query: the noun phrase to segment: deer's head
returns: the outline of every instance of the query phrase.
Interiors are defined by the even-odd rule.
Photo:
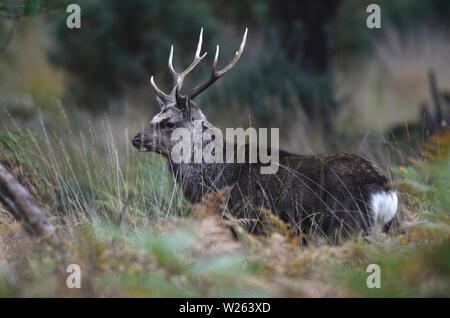
[[[239,59],[243,52],[246,40],[247,32],[246,28],[239,50],[235,54],[234,58],[227,66],[220,70],[216,70],[219,53],[219,47],[217,44],[211,75],[209,79],[203,83],[193,88],[185,94],[181,94],[181,90],[185,76],[191,72],[201,60],[205,57],[207,53],[200,55],[202,43],[203,28],[200,32],[199,40],[194,59],[190,66],[182,72],[178,73],[174,70],[173,63],[173,46],[171,47],[168,64],[171,73],[174,81],[174,86],[169,95],[165,93],[157,87],[152,76],[150,80],[152,86],[155,91],[157,101],[161,109],[159,113],[155,115],[148,125],[132,139],[133,146],[140,151],[153,151],[169,157],[169,155],[174,143],[171,139],[172,132],[177,128],[183,127],[193,132],[195,121],[201,121],[204,128],[214,128],[207,120],[203,113],[194,102],[193,99],[206,89],[218,79],[224,75],[232,69]]]

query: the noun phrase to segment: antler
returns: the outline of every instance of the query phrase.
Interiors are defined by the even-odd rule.
[[[174,100],[172,96],[166,94],[158,88],[154,81],[153,76],[151,76],[150,79],[151,84],[153,88],[154,89],[158,99],[161,101],[160,105],[165,105]]]
[[[183,81],[186,75],[190,73],[195,67],[207,54],[206,51],[201,57],[200,55],[202,44],[203,32],[203,28],[201,28],[197,48],[194,59],[190,66],[187,69],[180,73],[176,72],[173,66],[173,44],[171,47],[168,63],[168,66],[172,74],[174,81],[174,86],[169,95],[160,90],[157,86],[154,81],[153,76],[150,77],[151,84],[156,93],[158,98],[161,100],[163,105],[175,101],[177,92],[179,92],[183,84]]]
[[[248,28],[246,28],[241,44],[238,51],[237,50],[233,59],[227,66],[222,69],[218,71],[216,69],[218,60],[219,52],[219,45],[217,45],[216,50],[214,61],[213,63],[211,77],[205,82],[190,90],[186,95],[189,99],[193,99],[211,85],[217,80],[231,70],[237,62],[242,54],[245,46]]]
[[[198,45],[197,44],[197,48],[194,59],[190,66],[185,70],[181,73],[177,73],[174,69],[172,61],[173,61],[173,46],[172,44],[168,62],[168,66],[171,72],[174,79],[174,90],[178,85],[178,89],[181,90],[183,82],[185,76],[191,72],[196,66],[207,54],[207,52],[206,52],[201,56],[200,57],[201,45],[202,47],[203,28],[201,28]]]
[[[203,34],[203,28],[201,28],[197,48],[194,59],[190,66],[180,73],[178,73],[174,70],[173,63],[173,44],[171,48],[168,62],[168,66],[172,74],[174,81],[174,87],[171,91],[170,95],[166,94],[158,88],[154,81],[153,76],[150,77],[151,84],[157,96],[161,101],[163,105],[175,101],[177,97],[181,97],[180,93],[179,93],[182,87],[185,76],[190,73],[207,54],[207,52],[200,56]],[[230,64],[229,64],[221,70],[217,71],[216,69],[219,55],[219,47],[217,44],[215,56],[212,68],[212,73],[210,79],[194,88],[189,91],[186,96],[190,99],[193,99],[218,79],[230,71],[238,61],[243,52],[245,46],[248,28],[246,28],[240,47]]]

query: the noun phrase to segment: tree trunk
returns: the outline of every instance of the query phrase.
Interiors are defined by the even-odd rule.
[[[0,166],[0,201],[4,206],[18,221],[22,221],[24,229],[29,235],[43,238],[52,241],[56,240],[55,228],[48,220],[42,211],[34,202],[30,194],[14,177],[1,163]]]

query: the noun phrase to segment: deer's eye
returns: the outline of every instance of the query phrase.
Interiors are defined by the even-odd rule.
[[[170,128],[174,128],[175,124],[173,122],[167,121],[169,122],[166,122],[164,126],[167,128],[172,129]]]

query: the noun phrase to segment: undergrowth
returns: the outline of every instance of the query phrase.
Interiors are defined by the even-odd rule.
[[[117,296],[160,297],[237,297],[241,296],[312,297],[362,296],[377,297],[450,296],[450,159],[450,132],[445,132],[431,138],[419,157],[392,169],[394,183],[401,196],[398,225],[393,233],[354,237],[338,246],[319,244],[304,246],[289,231],[289,227],[268,211],[262,211],[272,223],[267,236],[253,236],[243,230],[243,220],[234,219],[227,211],[223,203],[224,193],[211,194],[201,203],[193,206],[187,203],[168,171],[164,159],[152,154],[141,155],[130,149],[128,138],[115,135],[107,119],[97,125],[88,122],[78,130],[48,131],[41,117],[40,132],[4,128],[0,135],[0,160],[32,194],[56,227],[61,244],[55,247],[28,237],[21,229],[21,223],[14,220],[4,208],[0,206],[0,297],[20,296],[94,297]],[[81,289],[69,289],[66,284],[68,264],[78,264],[81,268]],[[369,289],[366,284],[368,264],[378,264],[381,270],[381,288]],[[73,126],[65,115],[66,127]]]

